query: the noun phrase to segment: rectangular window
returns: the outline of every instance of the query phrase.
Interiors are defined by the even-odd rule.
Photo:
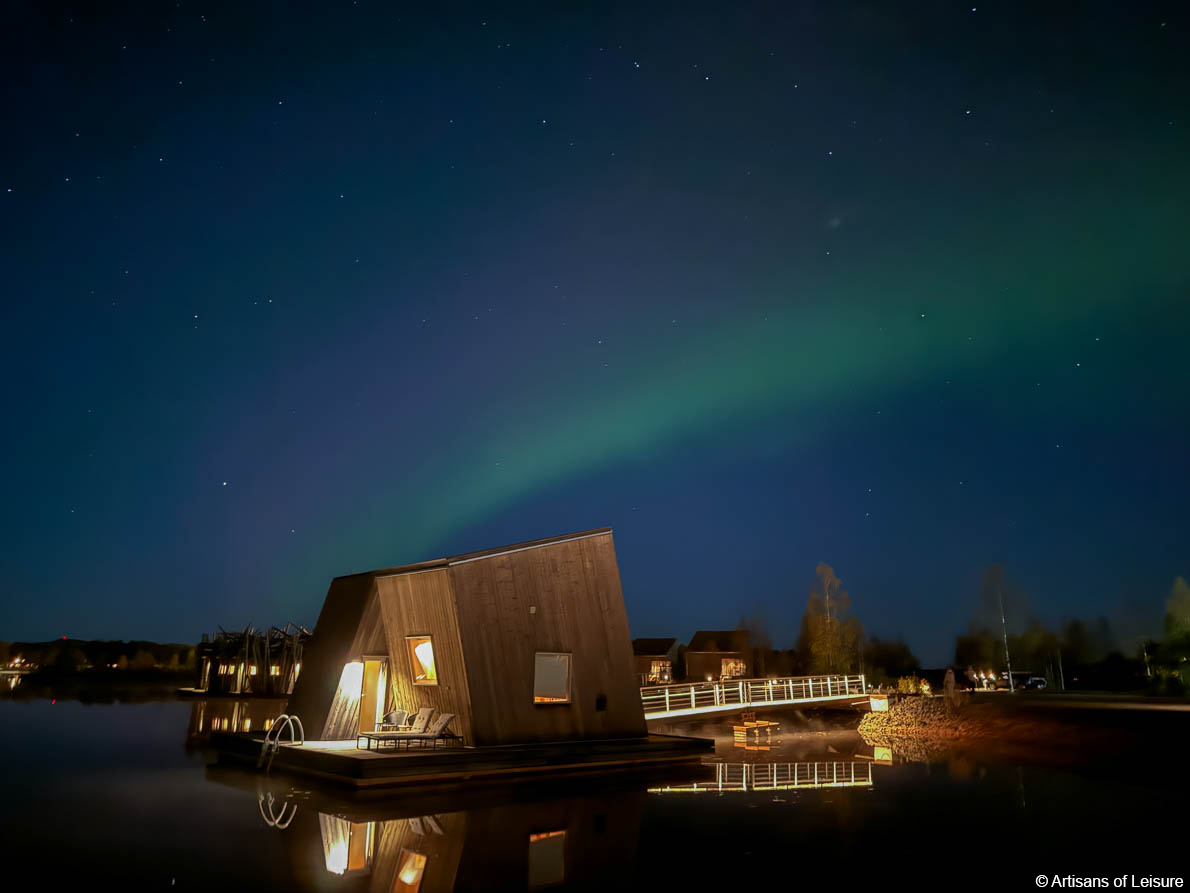
[[[671,671],[671,662],[668,660],[652,660],[650,670],[649,681],[654,682],[666,683],[670,681]]]
[[[438,681],[431,636],[414,636],[407,638],[411,672],[414,685],[437,685]]]
[[[746,672],[746,666],[744,660],[737,658],[723,658],[721,661],[721,678],[739,678],[744,676]]]
[[[570,703],[570,653],[556,653],[538,652],[535,656],[534,685],[534,703],[539,704]]]

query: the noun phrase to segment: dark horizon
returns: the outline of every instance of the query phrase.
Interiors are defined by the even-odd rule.
[[[0,201],[8,273],[0,329],[5,418],[0,639],[191,639],[220,625],[313,623],[331,577],[604,525],[613,527],[632,635],[678,637],[763,616],[776,644],[792,643],[819,561],[834,567],[869,635],[904,639],[927,667],[950,661],[955,637],[978,612],[981,574],[997,561],[1043,623],[1106,616],[1122,645],[1158,630],[1173,579],[1190,575],[1188,289],[1190,69],[1185,8],[1170,3],[1039,8],[1029,4],[627,5],[397,10],[364,2],[289,13],[228,5],[121,10],[48,4],[4,12],[5,133]]]

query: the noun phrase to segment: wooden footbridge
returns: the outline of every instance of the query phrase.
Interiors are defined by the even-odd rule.
[[[737,711],[741,709],[793,705],[807,705],[832,702],[845,703],[859,701],[866,696],[866,684],[864,675],[830,675],[757,679],[739,679],[641,687],[641,697],[646,720],[673,718]]]

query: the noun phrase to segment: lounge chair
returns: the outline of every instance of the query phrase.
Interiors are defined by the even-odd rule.
[[[400,730],[401,734],[419,734],[424,732],[429,724],[435,712],[435,708],[431,707],[421,707],[407,728]]]
[[[428,723],[435,712],[435,707],[422,707],[409,725],[397,730],[385,729],[379,729],[375,731],[358,733],[356,745],[358,749],[360,740],[365,742],[364,749],[372,749],[374,743],[378,750],[387,742],[395,743],[407,739],[411,736],[424,734]]]
[[[405,741],[407,746],[415,742],[425,746],[429,744],[436,747],[440,743],[447,745],[463,742],[461,736],[448,731],[447,728],[455,715],[451,713],[440,713],[435,718],[432,724],[422,733],[398,733],[397,741]]]

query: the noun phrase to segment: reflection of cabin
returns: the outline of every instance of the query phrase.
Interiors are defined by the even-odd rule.
[[[747,630],[713,631],[697,631],[686,650],[686,677],[689,682],[751,677],[753,672],[752,650]]]
[[[676,663],[678,646],[677,640],[673,638],[637,638],[632,643],[636,671],[640,686],[666,684],[674,682],[674,667]]]
[[[416,795],[376,802],[295,799],[269,793],[261,796],[261,816],[265,823],[287,830],[278,844],[288,855],[292,875],[321,890],[366,893],[448,893],[455,890],[539,890],[552,889],[617,890],[629,888],[637,875],[638,846],[648,795],[642,786],[610,788],[604,778],[550,797],[543,789],[533,793],[505,788],[474,798],[458,790],[449,797]]]
[[[349,739],[372,728],[388,710],[430,707],[456,715],[450,727],[469,744],[484,745],[643,737],[646,733],[611,530],[597,530],[333,579],[289,705],[312,739]]]
[[[311,634],[302,627],[287,622],[284,628],[271,627],[267,632],[248,627],[240,632],[228,632],[220,628],[213,638],[205,634],[196,649],[197,691],[214,695],[249,694],[282,697],[291,693],[302,666],[303,649]]]

